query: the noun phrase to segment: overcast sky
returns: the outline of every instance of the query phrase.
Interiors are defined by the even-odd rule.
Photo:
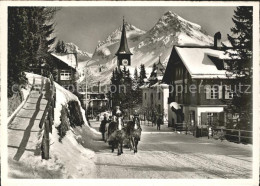
[[[232,18],[235,7],[64,7],[56,14],[56,33],[58,38],[66,42],[73,42],[82,50],[93,53],[97,45],[99,40],[102,41],[112,32],[121,25],[123,16],[125,16],[126,21],[143,30],[148,30],[152,28],[163,14],[169,10],[176,13],[183,18],[200,25],[212,36],[218,31],[220,31],[224,40],[226,37],[227,33],[230,33],[230,29],[233,25]]]

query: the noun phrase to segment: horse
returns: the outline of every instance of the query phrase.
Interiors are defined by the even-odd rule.
[[[141,131],[142,131],[139,121],[136,119],[133,120],[135,121],[129,121],[127,125],[127,134],[128,134],[131,146],[131,148],[135,149],[134,150],[134,153],[137,153],[137,148],[139,140],[140,142],[141,136]]]
[[[118,151],[118,155],[121,155],[123,152],[123,142],[126,137],[126,128],[123,128],[123,124],[122,119],[120,116],[117,121],[113,121],[109,124],[108,129],[108,140],[110,145],[111,143],[112,147],[112,152],[114,152],[114,149],[117,145]]]

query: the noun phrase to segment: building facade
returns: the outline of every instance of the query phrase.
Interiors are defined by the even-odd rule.
[[[55,66],[56,72],[55,81],[61,85],[64,86],[74,85],[78,77],[77,76],[77,69],[78,65],[77,58],[76,54],[72,53],[66,54],[68,53],[63,54],[59,53],[53,53],[51,54],[53,57],[54,63],[56,67]]]
[[[146,109],[150,112],[148,115],[152,115],[151,111],[152,112],[157,112],[157,114],[163,115],[164,124],[165,123],[167,123],[168,119],[168,103],[169,91],[169,87],[167,84],[163,83],[162,84],[162,80],[165,70],[164,66],[162,64],[159,58],[159,62],[154,64],[154,66],[150,76],[147,80],[146,78],[145,84],[141,87],[142,91],[142,107]]]
[[[163,78],[163,82],[168,84],[170,88],[168,103],[168,117],[169,125],[174,126],[180,123],[184,124],[187,126],[195,126],[204,128],[210,125],[219,126],[225,126],[228,117],[236,117],[234,116],[228,116],[225,112],[226,103],[233,98],[233,94],[232,89],[234,88],[232,82],[233,77],[229,77],[227,71],[228,67],[226,63],[227,60],[231,60],[230,58],[221,47],[217,46],[211,47],[187,46],[174,46],[168,62],[165,74]]]

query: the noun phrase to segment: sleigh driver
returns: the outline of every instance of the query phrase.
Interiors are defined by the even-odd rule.
[[[140,122],[140,118],[138,113],[137,110],[134,110],[133,119],[134,125],[134,129],[141,129]]]
[[[116,108],[113,112],[113,114],[112,112],[113,116],[114,122],[115,120],[118,124],[118,129],[121,130],[123,126],[122,118],[123,116],[121,109],[120,111],[120,106],[116,106]]]

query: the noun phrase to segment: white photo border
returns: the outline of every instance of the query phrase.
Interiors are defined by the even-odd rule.
[[[1,149],[1,181],[3,186],[16,185],[27,185],[25,186],[34,185],[40,186],[53,185],[109,185],[138,185],[146,186],[159,185],[208,185],[224,185],[245,186],[250,185],[254,186],[259,185],[259,133],[260,129],[259,122],[259,81],[259,6],[259,2],[231,1],[227,2],[221,1],[198,2],[190,1],[0,1],[0,39],[1,43],[0,48],[1,76],[1,129],[0,133]],[[91,7],[98,6],[102,7],[107,6],[121,6],[137,7],[175,6],[220,6],[253,6],[253,73],[253,151],[253,178],[251,179],[12,179],[8,178],[7,145],[7,96],[7,40],[8,36],[7,31],[7,10],[9,6],[50,6],[65,7],[69,6],[74,7]]]

